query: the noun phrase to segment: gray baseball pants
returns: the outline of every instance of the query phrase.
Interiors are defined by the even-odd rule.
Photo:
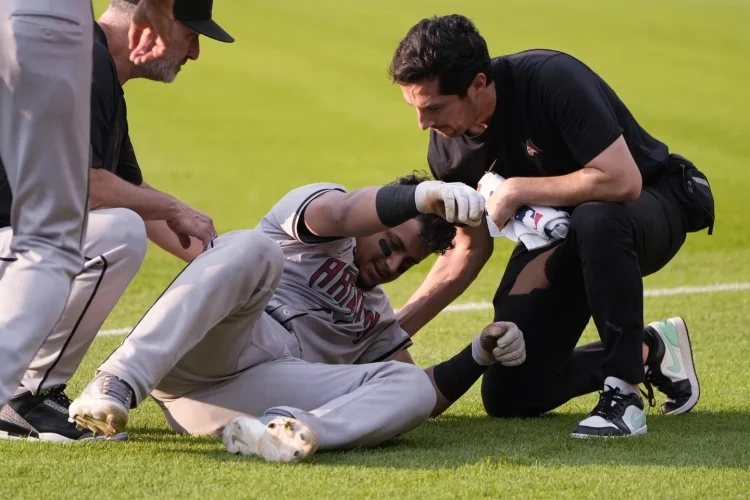
[[[174,431],[202,435],[218,435],[231,418],[244,415],[259,416],[265,414],[287,415],[304,421],[317,432],[320,449],[341,449],[379,444],[419,425],[429,417],[436,400],[434,389],[426,374],[414,365],[392,362],[357,365],[327,365],[310,363],[291,357],[286,345],[297,340],[264,311],[283,273],[284,259],[279,245],[257,230],[227,233],[214,240],[213,247],[189,264],[152,307],[123,343],[99,369],[118,376],[133,388],[137,404],[150,394],[157,400]]]
[[[88,184],[93,21],[90,0],[2,0],[0,4],[0,151],[13,197],[11,212],[12,240],[0,254],[0,404],[4,404],[12,394],[33,358],[60,318],[71,288],[71,280],[81,271],[83,263],[81,248],[86,222]]]
[[[82,272],[75,277],[62,315],[29,364],[16,393],[30,391],[35,394],[45,389],[67,383],[77,369],[102,325],[141,266],[147,247],[147,238],[144,222],[136,212],[122,208],[90,211],[83,249],[85,260]],[[2,228],[0,232],[0,254],[8,249],[12,240],[12,228]]]

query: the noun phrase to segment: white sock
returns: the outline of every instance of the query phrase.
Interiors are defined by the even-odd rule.
[[[638,387],[630,384],[621,379],[614,377],[606,377],[604,384],[605,386],[609,386],[613,388],[619,388],[621,393],[626,394],[639,394]]]

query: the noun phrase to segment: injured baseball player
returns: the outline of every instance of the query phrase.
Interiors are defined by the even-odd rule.
[[[70,407],[70,417],[80,426],[110,436],[125,431],[129,410],[151,395],[163,410],[172,430],[195,435],[221,435],[229,452],[258,455],[269,461],[297,461],[317,451],[377,445],[417,426],[448,408],[471,384],[458,387],[453,379],[468,379],[496,361],[514,367],[526,359],[522,334],[512,323],[492,323],[454,358],[423,371],[415,365],[391,360],[396,356],[407,361],[410,338],[399,326],[389,300],[379,285],[392,281],[432,253],[449,251],[456,231],[453,223],[478,225],[484,216],[483,197],[464,184],[429,181],[411,174],[387,186],[362,188],[351,192],[336,184],[320,183],[297,188],[282,198],[253,230],[231,232],[217,237],[210,248],[190,263],[161,296],[117,350],[98,368],[96,376]]]

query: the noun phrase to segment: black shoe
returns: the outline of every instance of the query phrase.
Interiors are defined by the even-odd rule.
[[[571,435],[575,438],[583,438],[598,437],[603,438],[633,436],[646,433],[647,429],[643,402],[639,395],[633,393],[623,394],[619,388],[607,385],[608,378],[605,382],[605,389],[601,392],[598,404],[588,416],[580,422]]]
[[[27,392],[15,396],[5,405],[0,410],[0,439],[22,439],[38,441],[69,442],[92,441],[100,439],[88,430],[79,430],[74,423],[69,422],[68,410],[71,401],[64,393],[65,385],[48,389],[37,395]],[[127,440],[127,434],[123,433],[111,438],[117,440]]]
[[[644,385],[648,391],[644,394],[648,397],[651,406],[655,406],[652,385],[668,397],[660,408],[661,413],[674,415],[688,412],[696,405],[700,396],[700,388],[694,365],[688,331],[685,323],[682,318],[677,317],[666,320],[649,324],[645,329],[646,341],[650,348],[646,363],[645,380]]]

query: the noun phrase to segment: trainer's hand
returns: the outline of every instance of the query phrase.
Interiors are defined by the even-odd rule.
[[[488,216],[497,227],[501,231],[505,226],[515,215],[521,204],[519,200],[519,194],[516,188],[516,178],[509,178],[504,181],[487,200],[486,207]]]
[[[191,244],[190,236],[201,239],[205,250],[211,242],[217,235],[212,219],[205,214],[179,201],[175,210],[175,215],[166,221],[169,228],[177,235],[181,245],[184,249],[188,249]]]
[[[472,226],[477,226],[481,224],[484,214],[485,202],[484,197],[475,190],[464,183],[447,183],[439,181],[425,181],[418,185],[415,192],[415,199],[418,210],[423,213],[432,213],[440,216],[449,222],[465,224]]]
[[[173,22],[173,6],[174,0],[141,0],[138,4],[131,20],[128,37],[130,54],[130,60],[137,65],[145,63],[163,57],[166,53],[171,40],[171,33]]]
[[[522,333],[514,323],[506,322],[494,322],[489,325],[478,335],[472,340],[472,354],[476,362],[482,365],[490,365],[498,362],[505,366],[517,366],[523,363],[526,358],[525,342]]]

